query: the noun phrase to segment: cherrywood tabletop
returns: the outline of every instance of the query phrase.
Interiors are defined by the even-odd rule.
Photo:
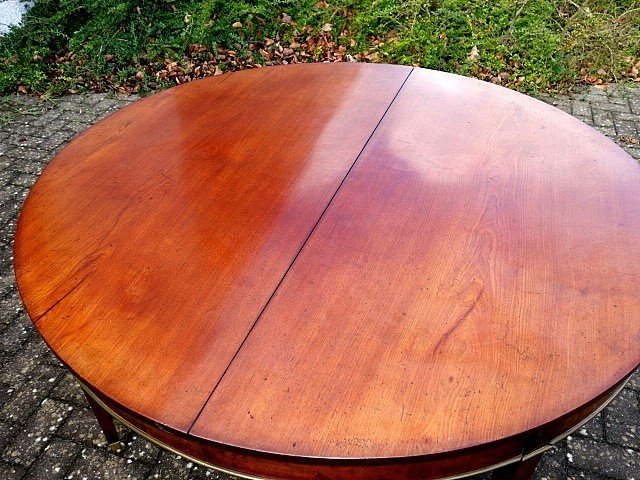
[[[411,67],[344,63],[260,68],[189,83],[138,101],[89,129],[58,154],[32,189],[20,216],[15,242],[15,268],[20,292],[31,318],[49,346],[80,380],[112,405],[174,436],[266,455],[345,461],[427,457],[478,448],[535,431],[589,404],[622,381],[640,362],[640,166],[610,140],[567,114],[524,95],[472,79]]]

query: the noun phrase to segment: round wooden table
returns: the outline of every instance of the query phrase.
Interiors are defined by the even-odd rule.
[[[21,294],[29,314],[48,345],[81,382],[110,443],[118,445],[112,416],[163,446],[203,464],[251,477],[286,479],[415,479],[457,477],[497,468],[494,478],[526,478],[544,451],[604,406],[640,363],[640,166],[610,140],[567,114],[524,95],[472,79],[412,67],[358,64],[318,64],[256,69],[189,83],[136,102],[89,129],[58,154],[32,189],[21,214],[15,240],[15,268]]]

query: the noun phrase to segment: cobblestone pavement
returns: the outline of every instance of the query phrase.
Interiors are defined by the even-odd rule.
[[[101,118],[136,99],[131,97],[114,97],[103,94],[72,95],[55,101],[42,101],[21,97],[0,99],[0,364],[0,480],[21,479],[169,479],[173,480],[214,478],[231,479],[188,462],[158,448],[123,429],[126,448],[120,455],[107,452],[99,429],[78,386],[52,355],[32,328],[19,299],[12,271],[12,240],[18,212],[29,189],[43,168],[56,152],[74,136]],[[640,478],[640,377],[639,372],[606,410],[543,457],[535,475],[535,479],[586,479],[591,480]],[[595,127],[616,141],[636,159],[640,159],[640,89],[616,87],[605,91],[593,89],[566,97],[542,98]]]

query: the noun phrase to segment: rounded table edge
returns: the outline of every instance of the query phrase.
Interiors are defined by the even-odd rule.
[[[114,418],[125,426],[159,447],[204,467],[249,480],[309,480],[317,478],[317,470],[322,469],[321,478],[332,479],[351,478],[355,479],[378,478],[375,474],[390,474],[403,473],[407,479],[429,478],[443,480],[463,479],[532,458],[542,454],[570,435],[597,415],[621,392],[635,372],[635,368],[621,380],[591,401],[555,420],[523,433],[488,443],[449,452],[402,457],[374,458],[330,458],[297,456],[260,451],[211,441],[173,430],[131,412],[99,394],[74,375],[84,392],[92,398]],[[463,468],[466,460],[474,465],[471,469]],[[231,465],[227,467],[225,460],[230,461]]]

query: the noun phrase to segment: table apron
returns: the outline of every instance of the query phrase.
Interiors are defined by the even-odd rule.
[[[495,464],[468,472],[439,478],[438,480],[458,480],[489,472],[501,467],[528,460],[541,454],[551,449],[558,443],[563,440],[596,416],[617,396],[626,385],[633,374],[633,372],[623,379],[607,399],[585,418],[562,434],[555,437],[544,446],[529,451]],[[157,446],[202,466],[226,474],[233,475],[246,480],[268,480],[268,477],[259,477],[211,464],[179,450],[145,432],[121,416],[97,396],[92,389],[78,378],[74,376],[85,393],[101,406],[106,412],[125,426]]]

